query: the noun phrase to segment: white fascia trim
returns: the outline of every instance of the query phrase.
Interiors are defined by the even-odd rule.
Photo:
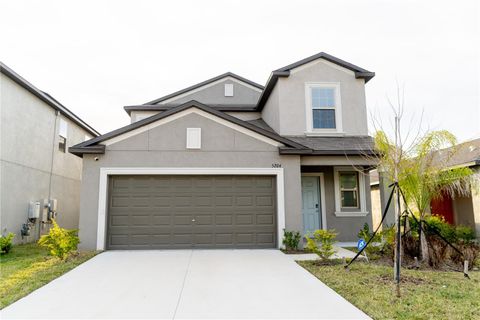
[[[113,175],[272,175],[276,176],[277,204],[277,244],[278,248],[282,248],[283,232],[285,225],[285,200],[284,169],[282,168],[176,168],[126,167],[110,168],[100,167],[99,190],[98,210],[97,233],[97,250],[104,250],[106,242],[107,208],[108,180],[108,176]]]
[[[167,117],[146,125],[107,140],[103,142],[107,146],[116,143],[147,131],[164,124],[171,122],[188,115],[194,113],[199,115],[244,134],[261,141],[277,147],[283,146],[285,145],[275,140],[274,140],[248,129],[226,120],[216,116],[194,107],[190,108],[182,111],[171,115]]]
[[[322,172],[320,173],[302,173],[302,176],[317,176],[319,177],[320,187],[320,196],[322,223],[322,228],[323,230],[327,230],[327,222],[326,211],[325,192],[325,188],[324,173]]]
[[[363,174],[353,167],[347,166],[335,166],[334,169],[334,183],[335,205],[335,215],[339,217],[360,217],[368,215],[369,213],[366,209],[366,202],[365,179]],[[359,211],[342,211],[341,208],[340,192],[339,173],[342,171],[353,171],[358,172],[359,182],[358,181],[359,187],[360,209]]]
[[[321,136],[323,134],[327,135],[336,134],[343,134],[342,112],[341,91],[341,86],[340,82],[305,82],[305,103],[306,125],[306,135],[312,134]],[[311,95],[311,88],[315,88],[313,87],[335,88],[335,115],[336,129],[314,129],[313,126],[312,106]]]
[[[159,105],[168,103],[180,99],[184,97],[203,90],[207,88],[223,82],[226,81],[231,81],[247,87],[256,91],[260,93],[262,92],[262,90],[245,82],[239,80],[230,76],[226,77],[218,80],[197,88],[170,98],[166,100],[156,103]]]
[[[290,73],[293,74],[309,68],[317,64],[322,63],[337,70],[342,71],[350,75],[355,77],[355,72],[353,72],[353,71],[321,58],[318,58],[318,59],[305,64],[298,67],[290,70]]]

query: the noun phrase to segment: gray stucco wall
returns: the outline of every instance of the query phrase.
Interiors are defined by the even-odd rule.
[[[261,89],[251,87],[230,79],[226,79],[213,85],[205,87],[198,91],[190,94],[179,97],[175,97],[161,102],[158,104],[171,103],[179,104],[187,102],[191,100],[195,100],[205,104],[223,104],[227,105],[232,104],[256,104],[261,94]],[[234,97],[225,97],[224,84],[233,84],[234,92]]]
[[[98,161],[94,161],[95,155],[84,155],[83,180],[81,191],[80,220],[80,228],[81,248],[91,249],[96,248],[98,203],[99,197],[99,173],[101,167],[195,167],[206,168],[210,167],[231,168],[272,168],[272,163],[279,163],[284,168],[286,225],[287,229],[301,230],[302,225],[301,208],[300,167],[300,156],[280,156],[277,147],[261,141],[196,114],[190,114],[174,121],[157,127],[108,146],[105,155],[98,155]],[[202,148],[198,150],[186,150],[186,131],[188,127],[202,128]]]
[[[305,82],[315,82],[340,83],[340,89],[341,97],[343,130],[346,135],[368,135],[367,120],[367,114],[365,96],[365,84],[363,79],[356,79],[353,72],[333,65],[320,59],[318,63],[310,64],[292,70],[289,77],[280,77],[273,92],[263,110],[262,116],[269,125],[282,135],[304,135],[307,127],[306,122]],[[278,111],[278,118],[274,113]]]
[[[338,233],[337,240],[345,242],[355,241],[358,240],[357,234],[366,222],[372,229],[371,201],[370,188],[370,182],[368,174],[364,175],[366,203],[366,210],[369,213],[365,216],[351,217],[340,217],[335,215],[335,203],[334,168],[330,166],[301,166],[302,173],[317,173],[324,172],[325,192],[325,205],[327,224],[327,229],[334,229]]]
[[[58,150],[58,134],[59,118],[63,119],[68,123],[67,146],[83,142],[87,132],[70,120],[61,116],[56,120],[55,110],[1,73],[0,86],[1,94],[0,107],[1,111],[0,146],[0,186],[1,190],[0,217],[1,233],[12,232],[16,234],[15,242],[24,242],[36,240],[38,229],[32,231],[32,236],[22,240],[20,234],[21,225],[26,222],[29,202],[48,198],[52,152],[54,147],[54,154],[51,189],[51,198],[58,199],[58,210],[59,214],[57,220],[60,225],[67,228],[77,228],[78,225],[82,163],[81,159],[69,153],[63,153]],[[54,139],[55,121],[57,127]]]

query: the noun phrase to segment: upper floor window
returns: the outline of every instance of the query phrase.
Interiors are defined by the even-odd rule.
[[[307,131],[310,132],[320,131],[333,132],[341,132],[341,115],[340,96],[339,92],[340,88],[339,84],[335,83],[307,83],[306,89],[307,113]]]
[[[68,129],[68,124],[65,120],[61,119],[60,118],[59,129],[59,151],[64,152],[65,154],[66,150],[67,141]]]

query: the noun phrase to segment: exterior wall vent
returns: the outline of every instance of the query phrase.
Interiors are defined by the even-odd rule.
[[[201,128],[187,128],[186,139],[186,148],[189,149],[200,149],[201,147]]]
[[[234,93],[233,84],[229,83],[231,84],[225,84],[225,97],[233,97],[234,95]]]

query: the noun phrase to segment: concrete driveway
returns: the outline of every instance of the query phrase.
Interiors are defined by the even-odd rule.
[[[288,318],[331,319],[369,319],[366,315],[278,250],[175,250],[171,251],[108,251],[97,256],[1,311],[1,319],[22,318],[108,318],[209,319],[255,318],[282,319]]]

